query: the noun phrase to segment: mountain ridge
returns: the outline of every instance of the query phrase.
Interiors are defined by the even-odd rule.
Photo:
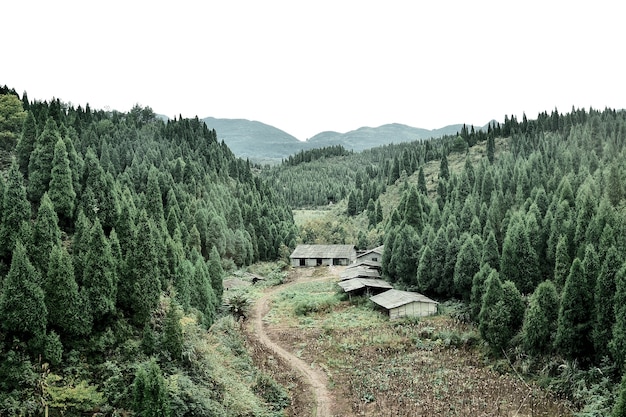
[[[461,131],[463,124],[455,124],[436,129],[431,129],[418,128],[398,123],[385,124],[377,127],[364,126],[344,133],[332,131],[323,131],[313,136],[305,141],[301,141],[292,135],[276,127],[257,121],[245,119],[229,119],[206,117],[202,119],[210,129],[215,129],[219,139],[224,141],[236,156],[249,159],[256,163],[280,163],[281,160],[301,151],[317,148],[340,145],[349,150],[359,152],[368,149],[393,143],[407,142],[435,138],[447,135],[453,135]],[[486,126],[473,127],[477,130],[486,129]]]

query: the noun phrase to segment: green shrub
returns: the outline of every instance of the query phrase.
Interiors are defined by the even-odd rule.
[[[253,389],[256,394],[262,397],[270,406],[273,411],[279,411],[290,405],[291,400],[285,389],[280,385],[270,376],[264,373],[258,373]]]

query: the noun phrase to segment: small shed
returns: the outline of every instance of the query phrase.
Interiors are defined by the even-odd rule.
[[[388,311],[390,320],[394,320],[404,317],[421,317],[436,314],[438,302],[434,301],[423,295],[418,293],[404,291],[391,289],[383,293],[371,297],[370,300]]]
[[[356,249],[354,245],[298,245],[294,251],[290,256],[291,266],[296,267],[332,266],[346,266],[354,262],[356,258]]]
[[[388,290],[393,288],[391,284],[383,280],[379,279],[357,278],[347,280],[338,282],[338,285],[347,293],[351,295],[369,294],[374,295]]]
[[[370,261],[381,262],[384,249],[384,245],[382,245],[377,247],[370,250],[364,252],[358,255],[356,261],[359,262],[366,261]]]

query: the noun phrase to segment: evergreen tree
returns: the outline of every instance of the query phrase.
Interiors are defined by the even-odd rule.
[[[129,304],[125,307],[130,309],[133,320],[138,326],[143,325],[148,319],[153,309],[157,306],[160,295],[161,287],[161,274],[160,274],[157,250],[157,245],[155,241],[155,235],[152,229],[156,227],[147,214],[145,210],[142,210],[139,216],[137,230],[138,237],[135,249],[129,256],[127,264],[127,276],[125,285],[130,289],[130,294]]]
[[[554,338],[557,328],[557,324],[559,304],[559,297],[555,286],[552,281],[548,280],[539,284],[530,298],[528,307],[525,315],[522,329],[523,345],[527,352],[534,354],[549,354],[552,350]]]
[[[510,325],[510,311],[504,300],[504,296],[500,279],[497,271],[492,271],[487,279],[485,283],[485,291],[482,302],[481,310],[479,314],[479,330],[483,339],[488,343],[493,353],[497,354],[507,346],[513,334]]]
[[[58,226],[58,218],[48,194],[44,193],[38,210],[37,217],[33,230],[33,247],[34,249],[32,259],[33,264],[42,274],[45,278],[49,260],[49,256],[52,248],[61,245],[61,232]]]
[[[491,268],[495,269],[499,268],[500,264],[500,257],[498,249],[498,244],[496,240],[494,232],[491,230],[483,244],[481,258],[481,264],[490,264]]]
[[[221,264],[221,259],[218,252],[216,247],[214,246],[211,250],[208,263],[208,271],[211,278],[211,284],[218,301],[222,299],[223,289],[223,285],[224,271]]]
[[[26,118],[24,122],[21,135],[16,147],[16,156],[20,171],[21,171],[24,176],[28,176],[28,168],[31,155],[34,149],[38,134],[38,129],[36,120],[32,112],[28,111]]]
[[[169,417],[171,412],[166,384],[160,368],[156,361],[153,359],[147,364],[140,367],[137,371],[133,384],[133,410],[137,416],[144,417]]]
[[[444,151],[440,164],[439,178],[441,179],[445,179],[446,181],[450,179],[450,174],[449,170],[447,157]]]
[[[616,248],[612,245],[607,252],[600,274],[595,284],[594,298],[595,302],[595,317],[592,334],[593,343],[596,354],[600,359],[609,355],[609,345],[612,335],[612,327],[615,320],[615,312],[614,297],[616,293],[616,277],[622,262],[621,258]]]
[[[471,236],[467,234],[458,254],[454,270],[454,279],[455,293],[461,297],[464,301],[469,301],[471,293],[473,277],[480,270],[480,251],[476,244],[476,240]]]
[[[211,279],[208,272],[207,266],[201,256],[197,254],[194,266],[194,273],[191,282],[191,291],[190,304],[200,312],[203,324],[208,328],[213,322],[215,315],[216,303],[217,301],[211,285]]]
[[[89,232],[89,247],[85,255],[82,284],[89,302],[89,310],[93,316],[94,323],[101,322],[108,316],[115,312],[115,308],[117,289],[117,278],[115,275],[115,264],[112,257],[110,245],[104,234],[100,221],[96,218]]]
[[[470,299],[470,313],[473,321],[477,321],[482,307],[482,300],[485,290],[485,282],[494,269],[487,263],[483,263],[479,271],[474,276],[472,280],[472,285]]]
[[[487,157],[490,163],[493,164],[495,157],[495,140],[494,135],[489,135],[487,139],[486,149],[487,155]]]
[[[612,332],[612,339],[609,344],[609,349],[614,359],[618,369],[624,370],[626,363],[626,264],[623,264],[615,276],[615,293],[613,302],[614,306],[614,320]]]
[[[0,246],[3,257],[9,257],[15,248],[15,244],[22,222],[26,222],[30,221],[31,215],[31,208],[26,196],[26,189],[23,184],[23,177],[15,160],[13,160],[8,172],[2,204],[3,210],[1,217],[2,221],[0,229]]]
[[[156,223],[160,222],[164,220],[164,212],[161,189],[159,185],[158,170],[153,166],[151,166],[148,172],[148,179],[146,191],[146,209],[149,217],[153,218]]]
[[[622,376],[622,380],[619,389],[618,396],[614,405],[612,412],[611,417],[626,417],[626,374]]]
[[[558,239],[555,256],[554,277],[554,281],[558,288],[562,288],[564,285],[570,269],[571,267],[571,260],[569,254],[569,245],[568,240],[566,235],[561,235]]]
[[[531,244],[529,236],[523,218],[517,213],[511,218],[503,244],[500,266],[500,271],[506,279],[513,281],[520,290],[525,293],[532,292],[540,279],[539,260],[537,254]]]
[[[41,277],[38,271],[33,267],[28,258],[25,247],[18,241],[15,246],[10,270],[3,283],[0,295],[0,326],[4,331],[19,337],[24,341],[34,340],[36,345],[42,342],[46,331],[48,313],[45,304],[43,291],[40,286]]]
[[[49,191],[49,196],[54,208],[60,219],[62,219],[64,224],[68,224],[73,217],[76,194],[74,189],[69,159],[64,141],[59,137],[54,149],[54,153]]]
[[[592,300],[592,291],[588,284],[582,262],[577,257],[573,262],[563,290],[559,311],[555,344],[556,350],[568,359],[581,359],[588,358],[592,352],[590,336],[591,328],[591,315],[589,307],[593,305]]]
[[[434,263],[435,259],[429,245],[425,245],[422,252],[418,265],[416,275],[416,281],[417,287],[420,292],[431,293],[435,291],[440,277],[434,274],[434,270],[436,270],[436,266]]]
[[[512,281],[507,280],[502,285],[504,303],[510,311],[510,328],[515,334],[519,329],[523,322],[526,307],[522,296],[516,286]]]
[[[425,195],[427,195],[428,192],[425,178],[424,173],[423,166],[421,166],[419,170],[418,177],[418,181],[417,188],[418,186],[418,191]]]
[[[47,274],[43,287],[45,295],[45,303],[48,313],[48,321],[51,326],[61,331],[62,334],[79,335],[87,334],[91,326],[85,316],[79,292],[78,286],[75,279],[71,258],[66,249],[59,246],[54,246],[50,253]]]
[[[29,161],[28,172],[29,183],[28,186],[28,194],[31,201],[38,203],[42,196],[48,189],[51,178],[53,163],[55,145],[61,137],[56,122],[49,117],[41,134],[37,139]]]
[[[420,235],[422,231],[424,226],[424,221],[422,213],[423,211],[423,207],[421,203],[420,196],[416,188],[412,186],[406,195],[405,193],[406,198],[404,211],[403,216],[404,221],[409,225]]]
[[[164,321],[163,337],[162,346],[169,354],[171,359],[175,360],[179,360],[182,358],[183,348],[183,330],[181,322],[182,317],[182,313],[179,306],[174,302],[172,301],[167,311]]]

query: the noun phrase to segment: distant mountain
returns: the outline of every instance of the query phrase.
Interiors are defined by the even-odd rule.
[[[307,142],[316,147],[321,147],[335,145],[341,145],[350,150],[359,151],[392,143],[408,142],[423,139],[427,139],[455,134],[461,130],[462,125],[451,125],[440,129],[434,130],[423,129],[395,123],[383,125],[375,128],[369,127],[363,127],[346,133],[330,132],[323,132],[312,137]]]
[[[374,128],[370,127],[364,127],[345,133],[329,131],[322,132],[305,141],[300,141],[293,136],[277,128],[260,122],[243,119],[220,119],[206,116],[203,120],[209,128],[216,130],[218,139],[222,140],[226,143],[236,156],[249,159],[253,162],[260,163],[278,163],[283,159],[298,152],[309,149],[340,145],[349,150],[359,151],[392,143],[408,142],[423,139],[437,138],[446,135],[453,135],[461,130],[462,124],[451,125],[438,129],[431,130],[413,127],[401,124],[388,124]],[[475,129],[486,129],[486,127],[475,127]]]
[[[221,119],[210,117],[202,119],[210,129],[216,129],[218,139],[224,141],[237,157],[248,158],[253,162],[268,163],[280,162],[281,159],[305,149],[309,148],[308,144],[277,128],[257,121],[252,121],[245,119]]]

